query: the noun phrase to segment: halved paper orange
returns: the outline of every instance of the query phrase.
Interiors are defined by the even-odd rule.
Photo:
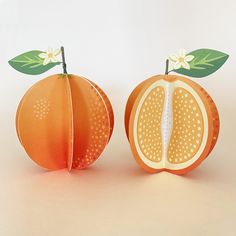
[[[67,168],[70,170],[74,168],[80,169],[85,168],[98,159],[108,142],[112,134],[114,122],[113,110],[110,102],[104,92],[96,85],[92,82],[84,78],[74,75],[58,74],[46,78],[33,85],[24,96],[21,101],[18,108],[16,118],[16,127],[18,136],[21,143],[32,160],[42,167],[52,170]]]
[[[172,75],[155,76],[143,82],[133,91],[128,100],[126,108],[125,121],[126,132],[135,158],[140,165],[149,172],[158,172],[164,170],[178,174],[184,174],[199,165],[209,154],[215,145],[218,137],[219,129],[219,117],[217,109],[213,101],[206,91],[200,86],[194,82],[184,77]]]

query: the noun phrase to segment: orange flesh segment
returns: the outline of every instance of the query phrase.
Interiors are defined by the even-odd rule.
[[[162,116],[164,100],[165,96],[163,87],[157,86],[159,87],[154,88],[145,99],[141,108],[138,119],[138,123],[137,132],[139,145],[141,150],[143,154],[147,158],[152,161],[157,162],[161,161],[162,157],[162,145],[161,128]]]
[[[183,88],[178,88],[174,89],[173,98],[173,128],[168,150],[168,161],[172,163],[182,163],[187,161],[191,159],[197,152],[202,142],[203,132],[204,134],[203,118],[202,113],[196,100],[190,92]]]

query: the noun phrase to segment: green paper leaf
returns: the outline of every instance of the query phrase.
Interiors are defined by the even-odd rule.
[[[203,77],[207,76],[213,73],[219,69],[225,62],[228,58],[230,56],[222,52],[210,49],[199,49],[186,54],[189,55],[193,55],[194,59],[193,60],[189,62],[190,68],[189,70],[184,68],[173,70],[174,72],[192,77],[200,78]]]
[[[34,50],[22,54],[10,60],[9,63],[14,69],[25,74],[34,75],[42,74],[55,66],[61,64],[61,62],[54,62],[56,63],[51,62],[45,65],[43,65],[43,63],[44,59],[40,58],[39,55],[40,53],[44,53],[43,51],[35,50]]]

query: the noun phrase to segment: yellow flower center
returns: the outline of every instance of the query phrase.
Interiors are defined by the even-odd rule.
[[[52,58],[53,57],[53,53],[48,53],[48,58]]]
[[[184,57],[181,57],[177,60],[179,60],[179,62],[184,62]]]

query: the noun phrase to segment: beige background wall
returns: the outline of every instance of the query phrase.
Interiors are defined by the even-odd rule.
[[[201,0],[196,1],[186,0],[108,0],[66,1],[0,0],[0,132],[0,235],[8,236],[77,235],[222,235],[236,235],[236,116],[236,79],[235,75],[236,59],[236,2],[232,0],[217,1]],[[194,80],[208,90],[218,106],[221,118],[221,133],[216,147],[207,160],[197,169],[183,177],[163,173],[151,175],[140,170],[132,156],[124,133],[123,116],[126,99],[136,85],[150,76],[164,72],[164,62],[167,56],[183,47],[189,51],[204,47],[217,49],[230,54],[230,59],[220,70],[207,78]],[[47,172],[38,167],[29,159],[17,140],[14,124],[15,112],[20,99],[29,87],[47,75],[61,72],[61,68],[57,67],[43,75],[29,76],[18,73],[8,66],[7,60],[25,51],[35,49],[45,50],[49,46],[56,48],[63,44],[65,47],[69,72],[85,76],[97,83],[105,90],[113,103],[116,121],[114,134],[109,145],[99,160],[89,170],[69,172],[65,171]]]

